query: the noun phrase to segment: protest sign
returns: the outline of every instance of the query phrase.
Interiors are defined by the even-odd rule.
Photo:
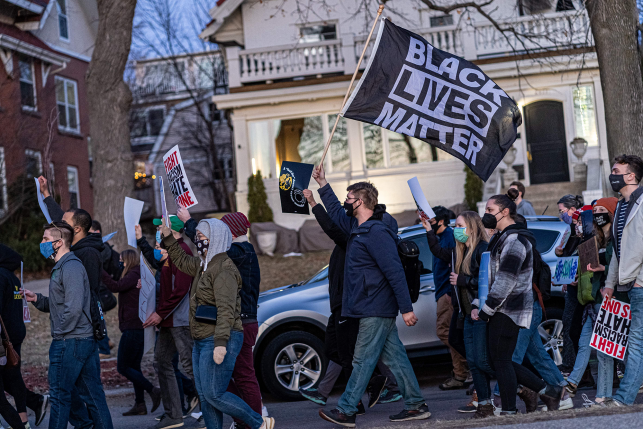
[[[163,160],[168,179],[170,189],[174,197],[176,204],[184,207],[189,208],[199,203],[198,202],[188,180],[181,156],[179,150],[179,146],[177,145],[172,148],[164,155]]]
[[[115,231],[115,232],[109,234],[103,237],[102,238],[103,243],[105,243],[112,239],[116,234],[119,231]]]
[[[587,265],[591,264],[592,268],[596,268],[600,265],[598,253],[598,248],[595,235],[589,239],[582,243],[578,246],[578,250],[580,269],[581,273],[587,272]]]
[[[414,177],[406,182],[409,186],[418,210],[421,219],[429,220],[430,219],[435,218],[435,214],[433,211],[424,194],[417,178],[418,177]]]
[[[36,183],[37,189],[37,197],[39,205],[49,225],[50,224],[52,223],[52,220],[47,207],[45,203],[41,192],[40,185],[38,178],[34,178]]]
[[[630,304],[613,299],[603,301],[595,322],[590,343],[591,347],[619,360],[624,360],[626,353],[631,322],[631,317]]]
[[[393,24],[390,20],[382,19],[370,61],[351,97],[341,111],[344,117],[376,125],[421,140],[442,150],[461,160],[483,180],[487,180],[516,139],[518,127],[522,121],[520,110],[513,100],[474,64],[450,53],[436,49],[420,36]]]
[[[139,319],[144,323],[150,315],[154,313],[156,309],[156,283],[154,275],[148,265],[142,253],[140,259],[141,287],[139,297]],[[149,327],[145,329],[144,344],[144,354],[153,347],[155,340],[155,336],[154,327]]]
[[[486,301],[488,295],[490,275],[490,252],[483,252],[481,256],[480,266],[479,270],[478,289],[478,299],[479,301],[478,308],[482,309]]]
[[[23,294],[22,298],[23,308],[23,322],[26,323],[30,323],[31,321],[30,312],[28,304]],[[23,274],[24,264],[21,260],[20,281],[21,289],[24,290]]]
[[[303,190],[308,188],[313,168],[313,164],[308,164],[285,161],[282,164],[279,179],[279,189],[282,211],[284,213],[303,214],[310,215],[308,202],[303,194]]]
[[[162,206],[162,217],[165,222],[167,227],[170,228],[171,226],[169,219],[167,208],[167,206],[165,198],[164,185],[162,177],[160,179],[160,198]]]
[[[128,243],[132,247],[136,248],[137,246],[136,242],[135,225],[139,224],[140,219],[144,205],[144,201],[136,200],[125,196],[124,207],[124,220],[125,224]]]
[[[568,257],[558,258],[555,269],[554,273],[552,275],[552,283],[558,285],[570,284],[575,281],[576,276],[578,268],[578,256],[574,256],[572,257]]]

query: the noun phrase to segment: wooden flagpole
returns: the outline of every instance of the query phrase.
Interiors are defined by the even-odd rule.
[[[351,80],[340,109],[326,145],[319,165],[323,165],[324,161],[332,139],[340,118],[341,112],[350,95],[353,84],[371,39],[373,33],[385,6],[381,4],[378,9],[377,16],[366,41],[362,52]]]

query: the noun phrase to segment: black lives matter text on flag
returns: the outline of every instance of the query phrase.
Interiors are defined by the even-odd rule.
[[[186,208],[190,208],[198,203],[187,178],[185,170],[180,153],[178,145],[176,145],[165,154],[163,158],[164,165],[168,179],[170,189],[177,205],[180,205]]]
[[[344,117],[369,123],[422,140],[460,159],[484,180],[488,178],[514,142],[521,119],[520,111],[513,100],[474,64],[447,52],[436,49],[420,36],[395,25],[384,18],[380,27],[372,58],[354,92],[342,111]]]

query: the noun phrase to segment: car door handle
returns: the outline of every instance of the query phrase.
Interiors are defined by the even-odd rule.
[[[425,286],[420,288],[419,292],[422,293],[433,291],[434,291],[434,288],[431,286]]]

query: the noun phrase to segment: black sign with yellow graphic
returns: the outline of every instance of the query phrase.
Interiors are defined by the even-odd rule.
[[[283,213],[302,214],[306,215],[310,214],[308,203],[303,194],[303,190],[308,188],[314,166],[310,164],[285,161],[282,164],[279,179],[279,189],[282,211]]]

